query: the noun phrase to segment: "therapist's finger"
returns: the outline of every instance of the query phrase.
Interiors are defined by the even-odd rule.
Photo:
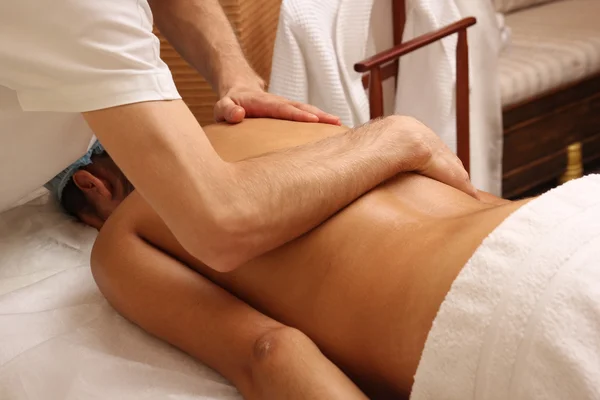
[[[226,121],[230,123],[238,123],[242,121],[245,117],[245,112],[244,108],[236,104],[230,97],[226,96],[219,100],[215,106],[214,111],[214,119],[218,122]]]
[[[297,108],[306,111],[315,115],[319,118],[319,122],[324,123],[336,125],[341,125],[340,118],[334,115],[325,112],[321,110],[317,107],[311,105],[298,102],[292,102],[291,104]]]
[[[259,106],[264,109],[261,112],[273,118],[301,122],[319,122],[319,117],[313,113],[300,109],[285,101],[277,100],[271,100]]]
[[[469,175],[464,168],[457,156],[453,154],[450,150],[441,148],[436,150],[432,155],[428,163],[418,171],[422,174],[454,187],[476,198],[478,197],[478,193],[471,181]]]

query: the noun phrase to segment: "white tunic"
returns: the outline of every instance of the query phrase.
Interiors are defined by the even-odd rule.
[[[39,187],[86,152],[94,135],[81,116],[82,112],[145,101],[180,99],[169,70],[159,56],[159,41],[152,32],[152,16],[147,0],[1,0],[0,5],[0,211]]]

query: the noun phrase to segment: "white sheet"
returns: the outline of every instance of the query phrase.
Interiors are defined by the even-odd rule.
[[[0,215],[0,400],[46,400],[129,399],[226,400],[241,399],[236,390],[218,374],[180,351],[152,337],[118,315],[107,303],[96,287],[89,269],[89,255],[96,232],[77,223],[64,216],[53,203],[43,197]]]

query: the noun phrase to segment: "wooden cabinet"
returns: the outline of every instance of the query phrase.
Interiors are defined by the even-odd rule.
[[[578,83],[557,89],[551,92],[504,109],[503,195],[507,198],[518,198],[524,195],[533,195],[552,187],[561,179],[569,167],[596,166],[600,157],[600,74]],[[583,164],[578,166],[569,161],[569,145],[580,144],[582,151],[581,155],[570,160]]]

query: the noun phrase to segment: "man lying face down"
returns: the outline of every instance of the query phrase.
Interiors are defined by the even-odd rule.
[[[92,164],[78,165],[60,200],[64,207],[81,219],[101,229],[92,253],[92,272],[101,291],[117,311],[152,334],[176,346],[221,373],[235,385],[246,399],[366,399],[432,399],[501,398],[588,399],[600,397],[600,324],[600,272],[600,178],[591,176],[565,185],[538,198],[516,202],[482,201],[421,174],[402,174],[371,190],[312,231],[228,273],[219,273],[188,253],[146,201],[133,189],[106,154],[91,155]],[[222,159],[234,161],[327,138],[344,130],[340,127],[267,120],[249,120],[235,126],[213,125],[205,130]],[[55,194],[61,185],[54,180]]]

